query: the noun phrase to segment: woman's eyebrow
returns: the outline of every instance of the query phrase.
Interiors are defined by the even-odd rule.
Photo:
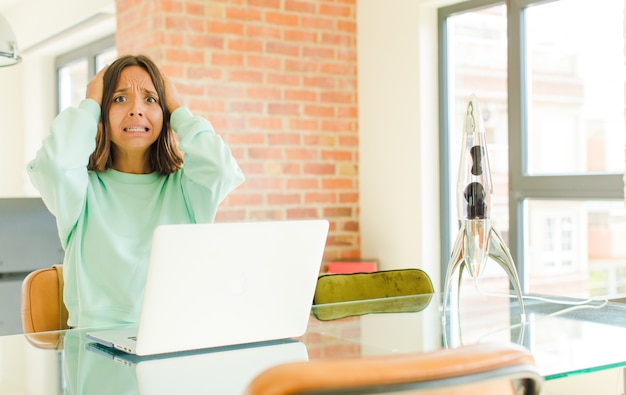
[[[147,94],[155,96],[158,96],[157,92],[146,88],[143,88],[142,91]],[[130,89],[128,88],[122,88],[115,91],[114,90],[114,94],[117,94],[126,92]]]

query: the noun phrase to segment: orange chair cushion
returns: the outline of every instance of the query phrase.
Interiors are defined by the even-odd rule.
[[[37,270],[29,274],[24,280],[22,285],[21,304],[23,331],[29,333],[67,329],[67,311],[62,301],[63,286],[62,273],[62,265],[55,267],[47,268]]]

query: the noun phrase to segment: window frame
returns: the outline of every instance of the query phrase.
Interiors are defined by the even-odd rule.
[[[57,114],[60,112],[60,86],[59,71],[64,67],[76,61],[83,59],[87,59],[88,69],[88,79],[90,80],[97,73],[96,64],[96,58],[101,54],[111,49],[116,47],[115,35],[112,34],[63,54],[56,57],[54,62],[55,72],[55,110]]]
[[[449,152],[450,138],[456,134],[450,130],[450,111],[448,107],[451,97],[449,82],[449,60],[447,52],[447,18],[458,14],[483,8],[506,4],[507,10],[507,71],[509,170],[509,248],[517,268],[522,290],[528,291],[528,274],[524,264],[525,260],[524,247],[524,202],[529,199],[602,200],[624,200],[623,173],[599,172],[595,173],[552,175],[528,175],[527,151],[528,143],[526,72],[524,10],[529,7],[559,0],[469,0],[464,2],[444,7],[438,9],[438,62],[439,84],[439,121],[440,189],[441,203],[440,207],[441,267],[441,285],[443,289],[448,262],[453,242],[449,226],[456,217],[456,211],[451,194],[456,193],[450,187],[457,175],[456,170],[450,168],[450,158],[454,153]]]

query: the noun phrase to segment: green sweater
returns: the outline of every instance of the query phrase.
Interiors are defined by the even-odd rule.
[[[111,169],[101,172],[87,171],[89,157],[95,148],[95,138],[101,110],[97,102],[85,98],[78,107],[66,109],[53,121],[50,134],[44,141],[41,149],[27,167],[30,178],[49,210],[56,218],[60,240],[65,251],[64,266],[65,283],[64,300],[69,312],[69,326],[88,327],[138,322],[140,313],[153,231],[158,224],[213,222],[218,206],[224,197],[244,181],[244,177],[229,149],[214,131],[209,121],[193,115],[187,108],[180,107],[171,115],[171,127],[179,136],[179,150],[184,151],[184,164],[182,169],[170,175],[122,173]]]

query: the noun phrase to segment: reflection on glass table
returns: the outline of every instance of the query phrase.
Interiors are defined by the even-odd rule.
[[[445,327],[441,324],[441,294],[430,294],[394,298],[313,306],[307,332],[302,338],[284,341],[171,354],[136,360],[125,358],[123,354],[95,348],[84,336],[86,330],[73,330],[41,334],[0,336],[0,394],[126,394],[205,393],[236,394],[262,369],[284,361],[322,359],[430,351],[449,346],[482,342],[519,342],[531,350],[540,373],[548,380],[626,365],[626,345],[622,340],[626,335],[626,305],[603,301],[584,301],[571,299],[552,301],[525,296],[527,321],[522,327],[516,300],[508,295],[478,294],[462,298],[457,321],[449,318]],[[152,383],[150,389],[142,389],[143,382]]]
[[[333,325],[319,321],[311,321],[307,336],[317,333],[350,341],[359,347],[361,355],[400,352],[426,351],[444,347],[454,347],[481,342],[515,342],[529,348],[535,357],[539,371],[547,380],[626,365],[626,345],[621,340],[626,334],[626,305],[595,299],[583,300],[579,299],[525,295],[526,323],[522,322],[516,296],[507,294],[474,294],[469,298],[462,299],[457,314],[449,315],[443,324],[441,317],[441,295],[434,294],[368,301],[352,302],[330,306],[313,306],[313,316],[333,315],[339,311],[344,314],[351,309],[355,315],[334,321]],[[364,314],[371,304],[377,313]],[[384,312],[386,303],[389,308],[388,312]],[[401,313],[412,309],[417,312]]]

